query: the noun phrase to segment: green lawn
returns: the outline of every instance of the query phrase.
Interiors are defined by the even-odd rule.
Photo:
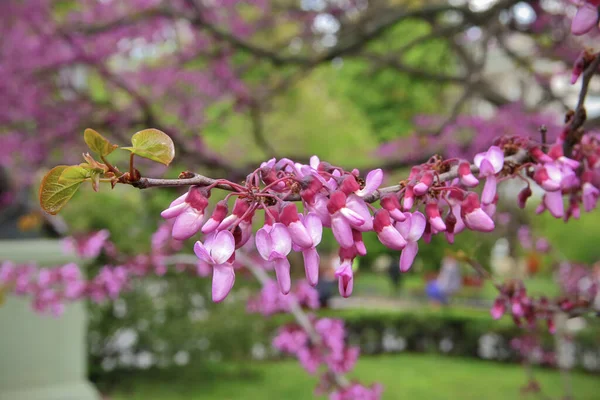
[[[389,278],[387,274],[378,274],[370,272],[358,273],[354,282],[354,294],[362,296],[370,295],[373,296],[394,296],[393,289]],[[543,276],[529,278],[524,281],[530,295],[544,295],[552,297],[559,294],[559,286],[549,277]],[[486,281],[481,288],[464,287],[454,296],[459,298],[472,297],[487,299],[494,299],[498,293],[496,289],[490,281]],[[408,274],[403,279],[400,291],[400,295],[407,295],[411,294],[424,295],[425,281],[421,275]]]
[[[525,379],[524,372],[521,366],[430,355],[403,354],[394,356],[376,357],[365,357],[360,360],[353,376],[368,384],[377,380],[385,386],[384,399],[434,400],[438,399],[485,400],[530,399],[542,398],[535,395],[522,395],[519,390]],[[317,378],[309,375],[294,361],[225,365],[208,368],[186,368],[163,375],[158,372],[155,376],[121,380],[122,384],[130,385],[129,390],[119,389],[110,396],[110,400],[177,400],[280,399],[284,400],[311,399]],[[573,374],[574,399],[578,400],[597,399],[600,388],[600,379],[596,376],[581,374]],[[562,394],[561,378],[558,372],[550,370],[535,370],[544,393],[558,400]]]

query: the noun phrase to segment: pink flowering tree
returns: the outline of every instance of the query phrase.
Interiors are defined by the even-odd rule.
[[[456,235],[466,231],[486,233],[496,230],[497,187],[507,180],[521,180],[525,186],[512,201],[524,208],[535,186],[544,193],[536,209],[566,221],[595,209],[600,193],[600,142],[587,115],[585,101],[600,64],[597,1],[565,2],[558,12],[539,1],[500,0],[485,9],[442,2],[414,7],[389,1],[369,7],[358,1],[313,5],[257,1],[135,1],[117,6],[108,2],[83,1],[79,8],[48,1],[10,1],[0,4],[2,55],[0,95],[2,166],[24,171],[17,183],[30,183],[34,169],[52,163],[58,152],[64,164],[53,168],[44,176],[39,190],[41,209],[56,215],[87,181],[92,187],[126,185],[141,189],[173,187],[188,189],[160,213],[167,222],[157,234],[150,254],[123,258],[102,233],[67,245],[84,255],[94,255],[103,247],[114,260],[92,277],[83,277],[72,264],[48,272],[28,265],[1,264],[0,282],[16,294],[31,296],[36,310],[60,314],[66,302],[87,298],[96,301],[117,298],[135,278],[154,273],[161,275],[170,263],[194,274],[212,276],[212,301],[221,302],[229,295],[241,270],[251,272],[264,287],[248,308],[265,314],[292,312],[297,323],[282,327],[273,343],[280,351],[295,355],[307,371],[323,373],[319,389],[334,399],[378,399],[383,389],[378,385],[367,387],[346,379],[358,356],[357,349],[346,344],[342,321],[308,316],[302,309],[316,307],[311,287],[317,285],[322,231],[329,228],[338,246],[339,265],[335,272],[341,297],[351,297],[354,285],[353,261],[369,252],[362,235],[373,231],[383,246],[400,253],[398,269],[410,271],[421,244],[439,234],[452,244]],[[415,135],[384,143],[379,149],[383,162],[360,172],[354,165],[335,165],[319,158],[277,154],[264,130],[263,119],[274,98],[328,62],[360,60],[370,67],[458,88],[460,93],[444,116],[417,118]],[[517,323],[534,325],[543,320],[552,332],[555,315],[592,315],[594,293],[567,293],[558,300],[530,297],[521,282],[498,285],[499,296],[490,312],[495,319],[509,312]],[[196,131],[211,124],[207,117],[220,108],[247,115],[252,123],[252,139],[271,158],[243,168],[209,150]],[[500,49],[541,93],[537,101],[505,93],[485,76],[490,49]],[[450,55],[449,67],[410,55],[419,42],[442,40]],[[552,78],[572,70],[571,83],[582,81],[575,105],[571,111],[550,84]],[[386,47],[393,30],[410,18],[425,24],[427,32],[400,46]],[[176,158],[187,169],[174,179],[154,178],[162,172],[140,159],[168,166]],[[512,46],[512,38],[531,33],[535,57],[525,58]],[[495,108],[493,118],[462,115],[462,110],[478,101]],[[307,283],[292,282],[290,257],[294,253],[301,254]],[[556,73],[543,75],[531,67],[536,59],[563,59]],[[85,130],[83,139],[90,151],[80,161],[71,149],[81,141],[72,132]],[[195,258],[178,259],[180,249],[176,243],[192,239]],[[546,107],[557,105],[565,109],[562,123],[544,113]],[[410,167],[409,173],[393,181],[387,173],[399,167]],[[490,277],[476,260],[468,259],[478,273]],[[543,37],[551,34],[562,39],[550,47]],[[536,16],[532,19],[521,18],[525,6]],[[215,173],[213,178],[196,172],[206,167]],[[115,142],[87,126],[110,132]],[[217,202],[209,199],[214,192],[224,192]],[[283,36],[281,26],[289,26],[292,36]]]

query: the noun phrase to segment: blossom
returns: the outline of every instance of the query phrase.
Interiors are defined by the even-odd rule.
[[[256,236],[256,248],[263,259],[272,263],[275,270],[277,279],[280,289],[283,294],[288,294],[291,288],[290,265],[287,256],[292,248],[292,239],[287,227],[279,222],[274,224],[271,229],[262,228],[257,231]]]
[[[459,164],[457,171],[461,182],[464,186],[469,187],[474,187],[479,184],[479,180],[472,174],[471,170],[471,166],[468,162],[464,161]]]
[[[461,216],[465,226],[472,230],[484,232],[490,232],[494,230],[495,226],[493,221],[490,217],[481,207],[476,193],[469,193],[461,204]]]
[[[162,212],[161,216],[166,219],[175,219],[172,230],[172,235],[175,240],[186,240],[198,233],[204,220],[204,212],[208,204],[209,193],[206,189],[195,186],[192,186],[186,195],[183,195],[171,203],[170,207]]]
[[[211,266],[213,270],[212,289],[212,298],[214,302],[220,302],[226,297],[232,288],[235,280],[234,268],[232,264],[235,250],[235,240],[231,231],[220,231],[215,234],[208,235],[204,243],[197,241],[194,246],[194,252],[200,260]]]
[[[394,250],[401,250],[406,246],[407,242],[393,224],[389,214],[385,209],[380,209],[375,213],[374,220],[374,229],[381,243],[387,247]],[[407,218],[403,215],[404,221]]]
[[[412,265],[418,252],[418,241],[423,235],[426,225],[426,217],[419,211],[412,213],[405,213],[406,219],[403,221],[396,222],[395,226],[407,243],[401,253],[399,267],[402,272],[408,271]]]
[[[599,18],[598,11],[598,7],[600,4],[600,0],[589,0],[580,5],[572,21],[571,28],[571,33],[577,36],[583,35],[591,31],[595,27],[597,26]]]
[[[378,189],[381,184],[383,180],[383,171],[380,169],[376,169],[369,172],[366,177],[365,182],[364,188],[357,191],[355,193],[357,196],[362,198],[367,196],[373,193]]]
[[[313,247],[313,240],[305,225],[301,222],[297,207],[294,203],[287,203],[282,208],[280,215],[280,221],[286,226],[293,243],[302,248],[309,248]]]
[[[201,229],[202,233],[206,234],[214,232],[218,228],[221,223],[226,217],[228,213],[228,206],[226,200],[220,200],[216,205],[214,210],[210,218],[206,222]]]
[[[311,212],[305,216],[301,214],[299,215],[300,221],[306,229],[311,238],[311,246],[304,248],[299,248],[302,252],[304,261],[306,277],[310,285],[315,286],[318,282],[320,257],[316,248],[317,245],[320,244],[322,237],[322,233],[323,227],[321,221],[317,215]]]
[[[338,287],[340,295],[345,298],[349,297],[352,293],[353,289],[353,278],[352,263],[352,259],[344,259],[339,267],[335,270],[335,277],[338,278]]]
[[[599,190],[589,182],[585,182],[582,187],[582,195],[583,205],[586,212],[590,212],[596,207],[600,194],[600,190]]]
[[[104,229],[83,237],[68,237],[62,240],[62,248],[65,253],[76,253],[79,257],[87,259],[97,258],[107,243],[110,233],[108,230]]]
[[[328,210],[331,216],[331,227],[335,238],[341,246],[347,248],[351,247],[354,243],[352,235],[352,227],[365,224],[365,220],[360,214],[346,206],[347,196],[341,191],[337,191],[331,194],[327,207]]]
[[[477,154],[474,158],[475,165],[479,168],[480,173],[480,177],[486,177],[486,181],[482,192],[481,199],[482,203],[487,204],[491,204],[496,194],[496,189],[497,183],[496,174],[501,171],[504,163],[504,152],[498,146],[491,146],[487,152]]]
[[[401,206],[399,201],[397,195],[393,194],[389,194],[381,197],[380,202],[382,208],[388,211],[390,217],[398,221],[403,221],[405,218],[404,214],[401,210]]]

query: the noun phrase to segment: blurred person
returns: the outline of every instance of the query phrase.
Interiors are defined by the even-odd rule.
[[[437,304],[447,305],[449,302],[449,297],[460,289],[462,285],[462,277],[458,260],[451,255],[447,254],[443,259],[439,275],[427,284],[425,291],[430,300]]]

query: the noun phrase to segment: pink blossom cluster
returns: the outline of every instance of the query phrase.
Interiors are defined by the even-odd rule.
[[[10,292],[18,296],[31,297],[34,310],[58,316],[64,312],[67,303],[85,299],[89,299],[97,303],[118,298],[124,290],[130,288],[132,279],[154,273],[160,276],[166,272],[165,256],[181,249],[181,242],[175,241],[170,236],[171,227],[164,223],[154,234],[152,240],[152,252],[129,257],[119,254],[114,244],[109,239],[109,232],[104,230],[89,234],[66,238],[62,241],[64,252],[73,253],[84,259],[97,259],[103,252],[114,265],[103,265],[95,276],[87,278],[81,273],[78,264],[72,263],[52,268],[40,267],[34,264],[16,264],[7,260],[0,264],[0,286],[8,288]],[[183,265],[178,270],[184,270]]]
[[[355,257],[365,255],[367,251],[362,238],[364,232],[374,231],[382,244],[401,253],[399,267],[404,272],[410,269],[418,252],[418,241],[422,238],[427,242],[436,234],[443,234],[450,243],[454,243],[454,236],[466,229],[488,233],[495,228],[494,217],[498,200],[497,186],[502,180],[518,177],[528,184],[518,195],[518,205],[524,207],[532,192],[530,185],[532,181],[545,191],[537,212],[549,211],[555,218],[579,218],[581,203],[586,211],[595,209],[599,195],[600,148],[597,136],[588,133],[574,149],[571,158],[564,156],[563,147],[569,129],[567,125],[546,154],[538,143],[519,137],[501,137],[486,151],[475,155],[473,164],[464,159],[432,157],[428,162],[412,167],[408,178],[395,187],[380,189],[383,178],[382,169],[370,170],[363,179],[358,170],[347,171],[312,156],[309,164],[301,164],[288,159],[270,159],[248,176],[244,185],[219,179],[209,186],[192,186],[187,193],[176,199],[161,215],[173,221],[172,236],[178,240],[185,240],[201,232],[206,236],[204,242],[197,241],[194,248],[205,270],[213,269],[213,300],[218,302],[224,299],[233,286],[235,278],[235,251],[251,240],[258,210],[264,211],[264,218],[254,238],[256,249],[265,262],[274,268],[281,293],[288,293],[291,287],[289,254],[293,251],[302,253],[307,281],[314,286],[318,280],[319,254],[317,250],[324,228],[330,228],[339,246],[340,263],[335,273],[338,278],[340,295],[349,297],[353,289],[352,263]],[[219,185],[227,185],[232,192],[225,199],[218,202],[209,217],[207,211],[211,189]],[[237,197],[230,213],[228,201],[231,197]],[[484,183],[480,193],[473,191],[482,179]],[[569,203],[566,208],[562,198],[568,194]],[[379,199],[380,208],[369,204]],[[298,210],[297,199],[301,202],[303,211]],[[539,248],[547,248],[548,244],[542,241]]]
[[[548,140],[554,140],[562,128],[555,114],[544,112],[533,112],[527,111],[527,106],[519,101],[500,106],[496,109],[493,116],[485,117],[478,115],[460,114],[452,121],[446,122],[443,116],[435,115],[418,115],[414,118],[415,132],[411,136],[398,138],[381,145],[377,151],[376,155],[390,161],[418,162],[426,159],[435,153],[447,158],[457,158],[472,159],[474,155],[491,146],[497,138],[505,136],[516,136],[525,138],[538,139],[540,126],[546,127]]]
[[[535,361],[540,364],[553,365],[556,363],[556,356],[554,352],[545,350],[542,345],[538,337],[532,334],[527,334],[511,339],[510,344],[511,348],[519,352],[522,358],[526,360]]]
[[[325,367],[325,371],[317,388],[318,393],[330,392],[330,399],[344,399],[351,400],[368,399],[379,400],[383,388],[378,384],[369,389],[353,381],[348,387],[338,387],[332,374],[343,374],[352,370],[357,360],[360,351],[358,347],[348,346],[345,341],[345,332],[343,320],[325,318],[313,319],[314,327],[319,338],[318,342],[312,341],[308,333],[299,326],[292,324],[281,327],[273,340],[273,346],[282,352],[296,356],[305,370],[313,375],[318,372],[320,367]]]
[[[353,381],[348,388],[340,389],[332,392],[329,397],[330,400],[380,400],[383,392],[383,385],[375,383],[369,387],[367,387]]]
[[[302,307],[310,309],[318,309],[320,305],[319,300],[318,292],[304,280],[299,281],[294,285],[288,295],[282,294],[276,282],[269,280],[261,289],[259,293],[248,300],[247,309],[249,312],[258,313],[268,316],[280,313],[291,312],[292,302],[296,302]]]
[[[282,352],[295,355],[302,365],[304,369],[313,374],[317,372],[320,366],[325,366],[331,371],[338,374],[346,373],[354,367],[360,351],[359,347],[350,347],[346,345],[344,324],[342,320],[326,318],[314,320],[314,327],[320,338],[319,343],[312,342],[308,334],[303,329],[296,325],[288,325],[281,327],[273,341],[273,346]]]
[[[534,249],[539,253],[545,254],[549,253],[552,249],[550,242],[545,237],[539,237],[534,240],[530,227],[526,225],[521,225],[517,231],[518,242],[523,249],[528,250]]]
[[[570,312],[580,309],[594,309],[594,301],[598,293],[599,283],[586,268],[576,265],[565,263],[560,270],[561,285],[564,291],[564,295],[554,300],[550,300],[544,296],[537,298],[529,296],[522,281],[510,281],[499,287],[500,295],[495,299],[491,312],[493,319],[499,319],[506,313],[511,314],[515,323],[520,327],[524,321],[529,329],[535,329],[537,321],[545,321],[551,334],[555,332],[554,316],[557,311]]]
[[[588,303],[593,302],[600,290],[600,276],[596,275],[591,267],[580,264],[571,262],[564,262],[560,264],[558,271],[558,280],[562,291],[566,298],[562,299],[564,308],[571,308],[582,302]]]

